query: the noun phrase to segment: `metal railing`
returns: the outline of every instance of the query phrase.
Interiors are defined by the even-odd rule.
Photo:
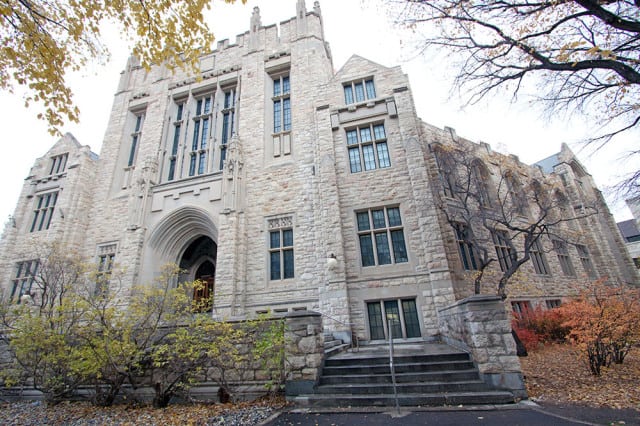
[[[356,352],[359,350],[359,343],[357,334],[353,330],[353,325],[355,324],[350,323],[346,323],[330,315],[325,313],[319,312],[321,316],[336,322],[348,328],[348,331],[350,335],[350,339],[351,349]]]

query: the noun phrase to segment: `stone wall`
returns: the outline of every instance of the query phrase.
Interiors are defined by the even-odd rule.
[[[321,315],[315,312],[295,312],[285,316],[285,360],[286,394],[294,395],[310,391],[318,380],[324,354]],[[265,394],[269,390],[266,385],[272,380],[272,372],[266,371],[262,363],[256,361],[244,366],[242,370],[226,372],[229,383],[233,386],[235,399],[253,399]],[[215,377],[217,369],[208,367],[204,376],[199,378],[199,382],[192,386],[189,393],[191,398],[202,400],[216,400],[218,396],[218,387]],[[31,388],[28,384],[5,389],[0,382],[0,396],[6,399],[42,399],[41,393]],[[6,339],[0,338],[0,372],[14,367],[14,361]],[[136,397],[142,400],[151,400],[153,396],[152,384],[148,383],[135,390]],[[78,389],[78,395],[88,396],[92,389],[88,387]],[[126,384],[122,391],[133,392]],[[243,345],[242,351],[249,350],[247,345]]]
[[[516,355],[516,347],[511,332],[511,327],[504,304],[499,296],[474,295],[439,310],[439,322],[442,339],[448,344],[470,352],[477,366],[484,381],[488,384],[497,388],[507,389],[513,392],[516,397],[527,398],[520,363]]]
[[[285,326],[285,370],[286,374],[285,391],[287,396],[297,395],[305,393],[313,393],[313,388],[319,378],[324,352],[323,344],[322,319],[321,314],[314,312],[294,312],[286,315]]]

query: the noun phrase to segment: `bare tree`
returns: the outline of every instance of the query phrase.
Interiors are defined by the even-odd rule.
[[[555,191],[549,183],[535,180],[523,184],[517,174],[517,170],[506,163],[506,158],[496,165],[497,182],[491,178],[491,172],[476,154],[476,149],[470,144],[460,143],[453,146],[436,144],[432,145],[439,171],[442,188],[439,199],[439,207],[448,222],[453,228],[464,269],[474,272],[474,292],[479,295],[485,274],[491,264],[497,263],[501,272],[498,280],[497,294],[506,298],[507,283],[523,265],[541,252],[543,239],[547,238],[563,242],[566,237],[565,224],[598,213],[594,205],[584,205],[581,213],[575,215],[566,210],[566,198],[548,196]]]
[[[514,1],[499,0],[481,1],[448,0],[386,0],[400,9],[399,20],[414,29],[425,29],[425,38],[421,43],[425,49],[440,48],[460,59],[460,66],[455,79],[455,86],[468,94],[468,103],[474,103],[500,89],[511,91],[514,100],[526,83],[537,83],[536,94],[551,112],[573,111],[594,116],[602,127],[600,133],[587,141],[596,148],[600,148],[620,133],[638,129],[640,122],[640,36],[639,1],[566,0]],[[618,186],[622,196],[629,197],[640,193],[638,171],[629,174]],[[630,155],[640,155],[640,150],[633,150]]]

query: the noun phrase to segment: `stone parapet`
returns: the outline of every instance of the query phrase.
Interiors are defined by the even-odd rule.
[[[285,371],[286,377],[285,390],[286,396],[291,396],[306,393],[311,393],[319,378],[324,353],[322,329],[322,318],[320,313],[309,311],[302,312],[292,312],[285,317]]]
[[[503,301],[499,296],[475,295],[438,310],[438,317],[441,336],[446,343],[467,351],[471,353],[484,380],[488,384],[497,388],[511,390],[516,397],[527,398],[520,363],[516,353],[516,347],[511,332],[511,327]]]

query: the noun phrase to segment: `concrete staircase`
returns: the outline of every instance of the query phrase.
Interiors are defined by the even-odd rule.
[[[515,402],[513,394],[508,391],[492,389],[483,382],[468,353],[457,350],[447,345],[434,343],[420,343],[416,344],[396,344],[394,360],[399,406],[426,406],[502,404]],[[313,395],[301,395],[294,398],[294,402],[306,406],[395,406],[395,399],[389,363],[388,345],[362,346],[358,352],[343,352],[326,358],[319,382]]]

